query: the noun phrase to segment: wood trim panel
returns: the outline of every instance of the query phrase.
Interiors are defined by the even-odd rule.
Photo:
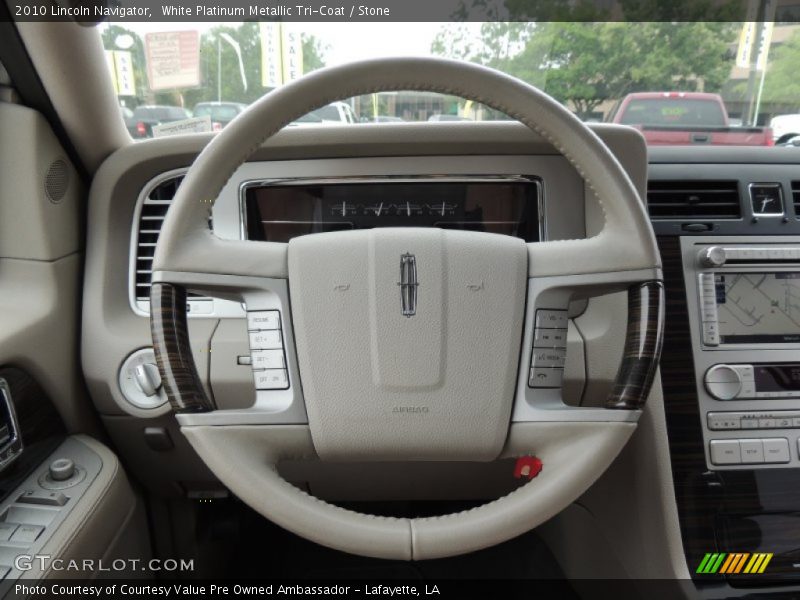
[[[193,358],[189,340],[186,307],[187,296],[184,288],[168,283],[153,283],[151,287],[151,331],[156,359],[161,376],[170,404],[176,413],[195,412],[207,412],[212,410],[211,402],[206,395]]]

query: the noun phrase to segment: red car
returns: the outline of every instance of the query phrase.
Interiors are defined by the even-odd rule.
[[[732,127],[722,98],[717,94],[693,92],[640,92],[628,94],[621,102],[611,118],[612,122],[630,125],[640,129],[649,145],[684,145],[701,144],[745,146],[773,146],[772,130],[762,127]]]

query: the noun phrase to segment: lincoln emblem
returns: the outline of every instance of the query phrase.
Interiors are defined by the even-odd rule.
[[[400,280],[398,283],[401,293],[401,302],[402,314],[409,318],[416,314],[417,298],[417,289],[419,285],[417,278],[416,257],[409,253],[401,254],[400,271]]]

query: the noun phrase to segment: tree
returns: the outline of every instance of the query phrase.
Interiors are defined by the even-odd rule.
[[[762,103],[768,103],[785,106],[790,110],[796,110],[800,105],[800,79],[797,74],[798,66],[800,62],[800,32],[796,32],[791,38],[773,50],[765,77],[764,88],[762,98]]]
[[[678,22],[652,22],[640,23],[579,21],[530,24],[493,24],[489,27],[482,27],[480,40],[466,44],[433,43],[432,52],[460,57],[501,69],[546,91],[560,101],[569,104],[581,116],[587,117],[603,102],[619,99],[629,92],[651,90],[695,90],[701,86],[706,92],[719,90],[728,77],[731,64],[727,54],[729,45],[735,35],[735,28],[728,23]],[[449,39],[458,39],[453,33]]]
[[[313,35],[305,33],[301,34],[304,66],[304,74],[326,66],[325,54],[329,51],[329,46],[323,43]]]

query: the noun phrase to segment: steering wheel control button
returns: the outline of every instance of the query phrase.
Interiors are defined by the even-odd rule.
[[[271,310],[269,311],[251,311],[247,313],[248,327],[248,331],[255,331],[276,330],[280,329],[281,323],[280,312],[276,310]]]
[[[564,368],[566,357],[566,349],[545,349],[535,348],[532,353],[532,357],[531,368],[538,368],[547,367],[556,368]]]
[[[8,541],[14,542],[30,544],[36,541],[44,530],[44,527],[36,525],[20,525]]]
[[[554,329],[536,328],[534,332],[534,348],[566,348],[567,342],[567,329]]]
[[[53,461],[49,466],[49,475],[52,480],[57,481],[65,481],[73,477],[75,473],[75,466],[73,460],[66,458],[61,458]]]
[[[260,371],[254,371],[255,386],[257,390],[270,390],[287,389],[289,386],[287,373],[286,369],[268,369]]]
[[[250,345],[251,351],[259,350],[278,349],[282,350],[283,348],[282,338],[280,330],[273,330],[269,331],[249,332]]]
[[[765,461],[764,452],[764,445],[762,440],[758,439],[744,439],[739,440],[740,444],[741,456],[743,464],[751,464],[762,463]]]
[[[764,457],[764,462],[769,463],[786,463],[790,462],[789,441],[785,438],[763,439]]]
[[[713,397],[718,400],[731,400],[736,398],[739,394],[742,387],[742,373],[735,368],[729,365],[715,365],[706,372],[704,380],[707,391]]]
[[[711,462],[716,465],[722,465],[741,464],[741,449],[739,440],[712,440],[710,443],[710,450]]]
[[[540,309],[536,311],[535,328],[564,329],[568,328],[568,318],[566,310]]]
[[[563,369],[553,368],[533,368],[530,370],[529,387],[534,388],[561,388],[563,381]]]
[[[254,350],[251,357],[252,363],[252,368],[255,370],[266,369],[283,369],[286,367],[283,350]]]

